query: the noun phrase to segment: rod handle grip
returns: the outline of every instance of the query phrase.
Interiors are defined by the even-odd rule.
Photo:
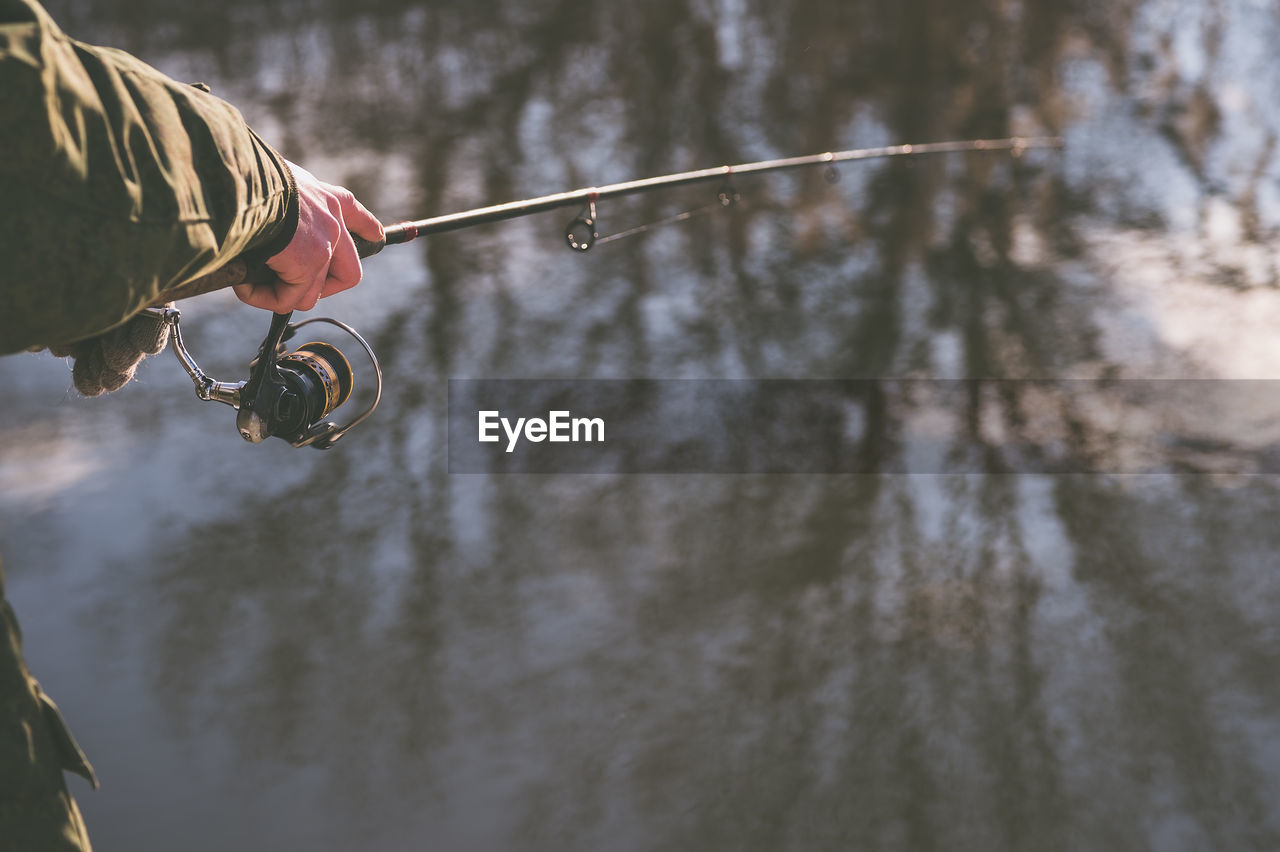
[[[350,233],[360,258],[368,258],[380,252],[387,244],[386,239],[375,241],[367,240],[353,233]]]

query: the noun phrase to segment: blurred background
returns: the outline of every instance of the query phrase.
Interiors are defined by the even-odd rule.
[[[660,0],[648,3],[510,0],[170,4],[152,0],[51,1],[48,9],[73,37],[130,50],[178,79],[207,81],[290,159],[352,190],[386,222],[673,171],[842,148],[1008,134],[1062,134],[1066,151],[887,160],[844,166],[837,184],[814,172],[739,181],[739,207],[574,254],[562,245],[569,210],[395,246],[365,263],[366,283],[321,305],[368,336],[387,374],[382,408],[330,453],[242,443],[230,408],[201,403],[170,354],[154,357],[124,391],[94,401],[76,398],[67,364],[44,353],[0,359],[0,547],[32,670],[59,703],[103,781],[96,793],[72,777],[97,850],[706,849],[1277,849],[1280,840],[1280,590],[1277,480],[1248,473],[1280,440],[1272,419],[1193,417],[1169,430],[1121,393],[1107,406],[975,392],[947,422],[949,451],[984,460],[987,476],[449,476],[444,431],[449,378],[1203,378],[1205,392],[1280,372],[1276,237],[1280,222],[1280,4],[1258,0],[911,0]],[[1004,475],[1003,449],[1045,418],[1081,459],[1106,458],[1125,431],[1163,428],[1168,452],[1154,475]],[[214,378],[243,379],[268,319],[222,292],[183,304],[187,344]],[[601,205],[602,232],[620,230],[712,201],[712,186]],[[901,452],[900,400],[886,388],[873,427],[886,460]]]

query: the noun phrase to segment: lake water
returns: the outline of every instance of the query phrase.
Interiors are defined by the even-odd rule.
[[[366,263],[364,284],[321,305],[368,336],[386,373],[382,407],[330,453],[243,443],[229,408],[200,402],[170,354],[154,357],[123,392],[91,401],[75,397],[67,365],[45,354],[0,359],[0,546],[32,669],[59,703],[102,779],[99,792],[71,779],[98,850],[1269,849],[1280,847],[1280,492],[1278,235],[1280,231],[1280,6],[1261,2],[651,2],[290,3],[271,7],[235,0],[200,8],[108,0],[89,8],[63,0],[49,8],[72,36],[127,48],[180,79],[207,81],[290,159],[353,189],[385,223],[667,172],[842,148],[1016,134],[1064,136],[1066,149],[851,163],[829,184],[821,171],[736,180],[741,205],[574,254],[562,242],[571,209],[391,247]],[[886,379],[873,419],[860,421],[887,473],[848,475],[449,474],[448,380],[463,379]],[[183,304],[187,344],[214,378],[241,380],[268,321],[223,292]],[[714,185],[601,204],[601,233],[620,231],[714,201]],[[892,379],[1009,379],[927,411]],[[983,473],[939,475],[911,454],[926,446]],[[1040,474],[1027,460],[1048,455],[1086,473]],[[1066,378],[1107,390],[1082,396]]]

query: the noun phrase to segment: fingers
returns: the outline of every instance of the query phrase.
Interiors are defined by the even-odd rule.
[[[248,283],[233,285],[233,293],[244,303],[254,307],[279,313],[286,313],[294,309],[302,290],[299,285],[287,284],[278,280],[274,283],[267,285]]]
[[[279,311],[279,295],[277,295],[277,285],[262,285],[254,283],[242,283],[233,285],[232,289],[238,299],[248,305],[265,310]]]
[[[376,242],[385,238],[385,232],[383,226],[373,214],[347,190],[338,188],[342,190],[338,195],[343,219],[347,228],[364,239]]]
[[[278,313],[286,313],[294,310],[307,311],[314,308],[319,299],[354,287],[361,279],[360,262],[353,243],[348,239],[340,242],[333,254],[331,265],[316,270],[310,282],[306,283],[287,282],[279,277],[271,284],[246,283],[232,286],[233,291],[241,301],[252,306]]]
[[[327,271],[327,280],[324,287],[323,295],[328,296],[354,287],[362,279],[362,270],[360,260],[354,243],[344,229],[343,234],[334,249],[332,259]]]
[[[285,313],[296,310],[308,311],[312,309],[323,295],[328,295],[326,284],[328,277],[328,269],[320,269],[311,281],[305,284],[286,282],[278,278],[271,284],[244,283],[232,286],[234,294],[243,302],[254,307],[279,313]]]
[[[326,281],[328,277],[328,269],[318,271],[310,285],[303,289],[300,285],[294,289],[300,291],[291,310],[307,311],[313,309],[321,297],[326,295],[325,291]]]

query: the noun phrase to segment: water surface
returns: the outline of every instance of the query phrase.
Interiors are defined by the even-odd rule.
[[[75,399],[66,366],[44,354],[0,360],[9,403],[0,414],[0,540],[32,667],[64,709],[103,780],[99,792],[76,787],[98,849],[1268,849],[1280,846],[1280,637],[1275,478],[1246,473],[1279,439],[1269,419],[1196,414],[1172,426],[1143,419],[1152,406],[1124,396],[1105,406],[1011,392],[962,399],[941,439],[989,475],[448,475],[445,435],[449,378],[1204,379],[1209,392],[1234,379],[1275,379],[1280,356],[1276,255],[1280,10],[1261,2],[662,2],[622,5],[557,2],[219,4],[206,9],[117,1],[49,6],[73,36],[128,48],[180,79],[208,81],[291,159],[354,190],[385,222],[665,172],[838,148],[1006,134],[1063,134],[1066,152],[897,160],[848,166],[834,185],[815,173],[740,181],[738,208],[574,254],[562,247],[566,212],[391,247],[366,265],[366,284],[323,305],[367,334],[383,360],[388,386],[379,413],[329,454],[241,442],[230,409],[198,402],[177,363],[157,357],[125,391],[97,401]],[[1009,449],[1047,417],[1081,461],[1107,460],[1126,430],[1164,429],[1166,454],[1143,476],[1004,474]],[[183,306],[189,346],[211,374],[237,380],[267,326],[264,316],[219,293]],[[601,206],[606,233],[708,202],[705,186]],[[874,430],[888,469],[899,469],[903,404],[889,386]]]

